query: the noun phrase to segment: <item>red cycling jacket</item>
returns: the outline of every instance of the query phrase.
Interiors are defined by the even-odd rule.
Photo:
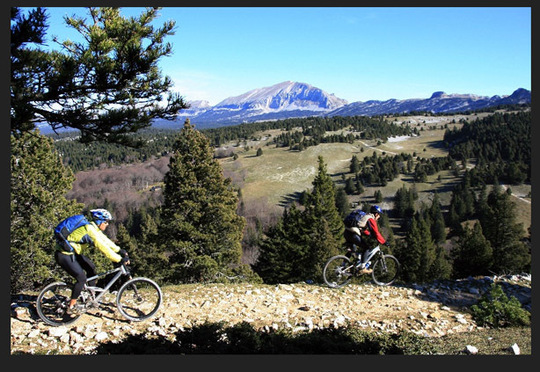
[[[385,244],[386,240],[381,234],[378,229],[377,221],[373,218],[369,218],[367,222],[366,227],[363,231],[364,235],[371,236],[372,233],[374,237],[375,237],[380,244]]]

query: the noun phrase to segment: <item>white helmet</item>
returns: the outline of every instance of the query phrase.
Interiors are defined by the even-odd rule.
[[[92,209],[94,210],[90,210],[92,217],[98,224],[98,225],[103,222],[106,221],[112,220],[113,218],[110,212],[105,209]]]

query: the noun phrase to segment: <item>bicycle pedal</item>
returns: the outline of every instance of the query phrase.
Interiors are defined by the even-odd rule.
[[[83,314],[86,310],[83,305],[76,305],[72,307],[69,307],[65,310],[65,314],[72,315],[79,315]]]

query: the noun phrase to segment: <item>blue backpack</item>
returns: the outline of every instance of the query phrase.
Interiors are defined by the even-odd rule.
[[[362,219],[366,214],[367,213],[359,209],[353,211],[344,219],[344,223],[346,227],[350,228],[355,227],[361,227],[361,228],[365,227],[365,223],[366,219],[365,220],[361,222]],[[363,224],[364,226],[361,225]]]
[[[89,222],[84,215],[74,215],[63,220],[55,227],[54,231],[54,235],[56,238],[58,243],[64,250],[68,252],[72,252],[73,248],[69,242],[67,238],[73,231],[82,226],[89,224]]]

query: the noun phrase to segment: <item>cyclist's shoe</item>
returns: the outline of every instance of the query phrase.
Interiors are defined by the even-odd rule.
[[[371,274],[373,271],[373,269],[369,268],[366,268],[362,269],[358,272],[361,274]]]
[[[70,315],[78,315],[79,313],[79,312],[76,306],[71,306],[73,307],[67,307],[65,314]]]
[[[71,315],[79,315],[83,313],[84,311],[84,307],[83,305],[75,304],[75,305],[70,307],[68,306],[66,310],[66,314]]]

